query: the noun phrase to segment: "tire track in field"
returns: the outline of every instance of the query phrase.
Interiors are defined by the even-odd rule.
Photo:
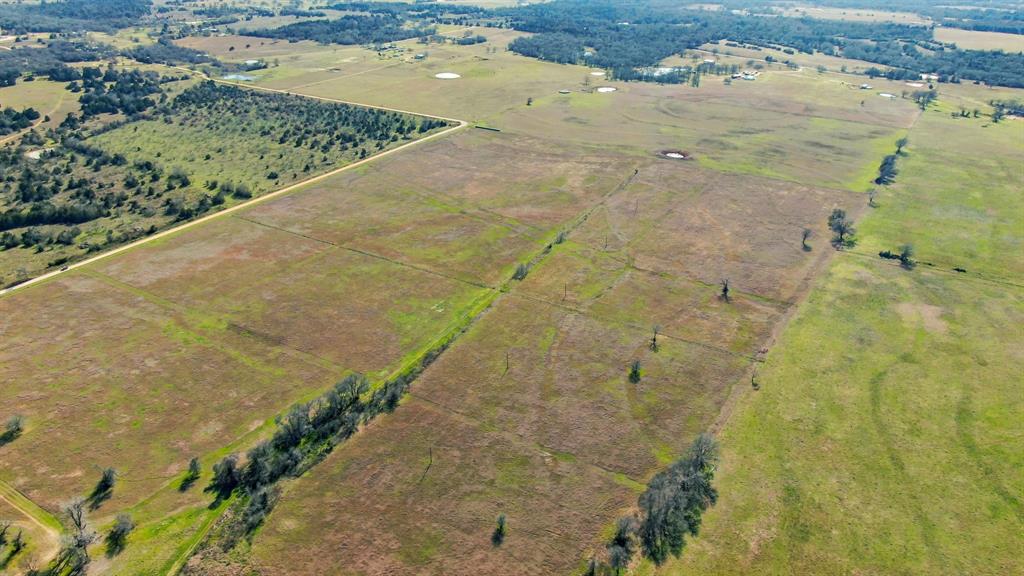
[[[885,380],[892,365],[875,373],[869,380],[869,393],[870,415],[873,426],[883,445],[887,457],[894,471],[899,478],[899,483],[904,486],[913,486],[913,480],[907,472],[905,464],[895,444],[895,440],[886,423],[882,411],[882,385]],[[915,525],[925,545],[933,558],[939,558],[943,556],[935,543],[935,525],[926,515],[916,492],[910,491],[908,495],[910,511],[915,520]]]
[[[973,434],[974,414],[972,406],[973,389],[969,380],[965,380],[961,390],[961,397],[955,414],[956,430],[957,439],[966,454],[974,464],[984,482],[1013,512],[1023,525],[1024,523],[1024,505],[1019,498],[1006,489],[995,470],[985,460]]]

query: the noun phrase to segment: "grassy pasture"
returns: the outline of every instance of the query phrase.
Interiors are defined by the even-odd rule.
[[[269,524],[254,541],[255,564],[271,573],[331,572],[350,567],[363,572],[443,573],[552,574],[573,570],[600,536],[604,524],[635,498],[638,478],[682,448],[682,440],[706,426],[748,360],[665,339],[659,353],[645,352],[647,331],[608,325],[598,319],[527,299],[509,297],[492,310],[418,381],[411,400],[330,458],[317,471],[293,484]],[[495,515],[508,513],[512,532],[506,544],[493,552],[488,540]],[[636,355],[646,360],[644,382],[635,386],[626,380],[628,359]],[[355,531],[354,518],[373,518]],[[510,370],[505,374],[505,351],[510,353]],[[308,514],[314,508],[328,513]]]
[[[1024,346],[1019,327],[1024,318],[1024,294],[1018,289],[960,280],[924,271],[911,274],[881,262],[845,255],[819,284],[761,373],[762,390],[744,400],[724,433],[725,458],[719,486],[722,498],[681,563],[663,572],[667,574],[834,573],[858,571],[893,574],[1009,574],[1024,569],[1015,550],[1024,545],[1021,535],[1021,453],[1015,449],[1024,438],[1019,372]]]
[[[1007,52],[1019,52],[1024,51],[1024,37],[1017,34],[969,30],[944,27],[937,27],[934,32],[934,36],[937,41],[955,43],[960,49],[977,50],[1003,50]]]
[[[1024,202],[1020,192],[1024,184],[1024,122],[1013,119],[992,125],[988,117],[952,119],[949,114],[961,105],[971,109],[971,101],[941,97],[940,104],[929,110],[910,133],[908,155],[899,160],[899,173],[894,184],[880,189],[880,217],[867,219],[861,227],[864,238],[857,251],[872,255],[883,249],[894,249],[905,242],[915,244],[919,259],[947,271],[957,266],[987,278],[1006,280],[1019,284],[1024,280],[1024,246],[1021,231]]]
[[[88,274],[75,274],[37,289],[2,299],[4,349],[2,402],[11,412],[24,414],[28,422],[26,433],[2,451],[2,478],[53,513],[60,503],[75,495],[87,495],[104,467],[116,467],[123,479],[101,513],[133,504],[182,471],[190,457],[215,449],[261,425],[285,398],[302,396],[330,382],[330,372],[292,351],[270,347],[224,328],[201,328],[201,315],[162,306],[133,290],[121,289]],[[210,389],[210,382],[232,383],[222,389]],[[240,404],[248,406],[247,411],[232,410]],[[278,381],[288,373],[287,383]]]
[[[544,131],[558,141],[605,146],[630,153],[651,155],[668,148],[691,151],[701,165],[723,171],[766,176],[814,185],[864,191],[875,175],[875,158],[885,154],[916,114],[910,101],[882,99],[836,82],[827,82],[801,73],[769,73],[754,82],[735,82],[729,87],[709,77],[701,88],[617,83],[618,92],[606,94],[578,92],[566,95],[552,93],[537,99],[531,107],[520,105],[493,123],[508,131],[536,134]]]
[[[50,509],[73,493],[87,492],[106,464],[127,472],[111,500],[96,513],[100,527],[126,508],[141,524],[124,556],[95,563],[102,574],[163,573],[216,516],[199,490],[218,456],[244,448],[270,429],[268,418],[358,368],[380,377],[405,362],[458,316],[581,213],[588,217],[423,375],[396,414],[381,418],[306,476],[285,486],[285,497],[258,534],[248,561],[269,573],[566,573],[603,545],[609,523],[634,502],[643,481],[718,419],[732,392],[750,385],[746,370],[829,253],[823,218],[835,204],[857,213],[878,162],[918,115],[910,101],[887,101],[811,71],[766,73],[756,82],[724,86],[712,77],[699,89],[618,84],[617,93],[556,95],[558,88],[581,89],[587,69],[535,62],[486,47],[431,46],[426,61],[381,60],[371,51],[280,43],[281,65],[259,78],[263,85],[486,121],[504,130],[501,134],[471,129],[131,251],[0,300],[0,373],[0,402],[29,415],[27,434],[0,452],[0,479],[20,487]],[[726,438],[723,498],[686,559],[666,573],[851,571],[866,565],[879,571],[940,571],[942,560],[968,571],[964,549],[1008,573],[1020,569],[997,548],[1018,543],[1010,533],[1019,457],[998,449],[1018,440],[1019,403],[1005,402],[1020,344],[999,338],[1021,320],[1021,295],[984,286],[980,305],[971,292],[848,254],[842,258],[763,375],[763,391],[743,400]],[[974,486],[959,475],[967,462],[996,479],[975,504],[928,508],[907,489],[951,473],[961,495]],[[914,167],[918,133],[932,117],[953,123],[944,107],[915,127],[899,179],[875,213],[916,213],[928,166]],[[1001,231],[979,260],[987,271],[1016,270],[1011,233]],[[861,225],[862,251],[893,245],[907,223],[881,225],[870,218]],[[884,545],[916,529],[919,510],[943,535],[923,535],[899,558]],[[205,476],[191,493],[179,494],[172,484],[192,455],[202,455]],[[1009,178],[990,196],[1005,202],[979,230],[1013,228]],[[960,514],[994,543],[957,548],[953,518]],[[860,391],[866,358],[893,363],[879,387]],[[510,538],[497,550],[488,542],[497,513],[509,514]],[[982,102],[994,91],[950,86],[948,102]],[[921,231],[922,259],[947,241],[938,231]],[[882,486],[900,492],[895,513],[874,505]],[[696,152],[692,164],[655,157],[665,147]],[[959,397],[934,385],[952,372],[963,373]],[[626,382],[629,359],[641,358],[645,375],[638,386]],[[733,303],[716,298],[721,276],[733,280]],[[837,481],[821,463],[860,465]],[[951,414],[955,416],[940,436],[928,410]],[[664,329],[657,354],[646,347],[653,323]],[[811,253],[800,250],[800,229],[814,228]],[[1002,132],[981,155],[1018,141]],[[979,159],[1005,179],[1009,161]],[[941,144],[944,126],[936,123],[921,137]],[[433,79],[433,73],[451,70],[464,75],[452,83]],[[929,462],[937,444],[948,448],[939,464]],[[994,377],[993,389],[963,384]],[[914,450],[885,462],[905,442]],[[849,519],[838,535],[829,531],[838,518]],[[983,318],[972,318],[967,305],[983,306]],[[952,188],[935,196],[943,203],[956,197]],[[889,348],[914,346],[905,358]],[[866,421],[873,397],[878,418]]]
[[[244,36],[229,35],[227,36],[189,37],[176,41],[179,45],[207,52],[225,62],[242,63],[248,60],[262,60],[268,64],[268,68],[244,73],[255,78],[262,85],[272,88],[290,89],[294,86],[359,73],[393,63],[380,60],[374,52],[353,46],[321,45],[307,41],[291,43],[281,40]]]
[[[396,155],[327,183],[315,185],[310,191],[255,208],[250,216],[254,221],[427,268],[477,283],[496,284],[510,277],[520,257],[552,235],[552,226],[567,220],[620,184],[633,167],[629,160],[574,147],[560,150],[535,139],[473,131],[423,147],[414,155]]]
[[[721,439],[725,450],[719,486],[722,497],[684,559],[660,572],[666,574],[830,574],[852,572],[899,574],[1009,574],[1024,570],[1016,550],[1024,546],[1020,444],[1024,435],[1020,382],[1024,353],[1024,293],[1019,286],[1021,209],[1010,191],[1020,188],[1020,134],[1014,123],[984,126],[988,121],[949,118],[950,104],[966,104],[985,91],[960,87],[945,92],[936,110],[924,113],[909,135],[918,147],[902,160],[897,181],[859,224],[860,248],[840,255],[817,285],[761,371],[762,391],[742,398]],[[873,255],[872,250],[907,240],[919,245],[919,258],[936,264],[906,271]],[[949,273],[947,267],[969,261],[967,274]]]
[[[365,433],[349,442],[344,462],[288,488],[286,497],[254,542],[253,563],[265,572],[279,574],[324,573],[480,573],[553,574],[575,565],[572,552],[602,527],[597,517],[616,513],[622,503],[634,498],[633,487],[598,469],[551,453],[508,434],[496,434],[479,423],[415,398],[403,404],[399,413],[371,426]],[[496,515],[506,513],[510,523],[510,536],[500,548],[491,547],[490,536]],[[599,502],[592,501],[593,494],[603,494]]]
[[[804,289],[815,268],[828,253],[827,215],[837,206],[856,214],[863,201],[853,193],[808,187],[787,182],[719,173],[695,167],[687,162],[664,159],[644,168],[623,192],[611,199],[586,222],[574,239],[596,249],[618,251],[620,259],[632,262],[634,266],[660,274],[689,278],[715,289],[722,279],[729,279],[733,290],[780,303],[793,301]],[[812,228],[811,251],[802,250],[801,233],[804,228]]]
[[[348,71],[342,63],[338,72],[328,73],[316,69],[314,75],[298,76],[286,82],[271,81],[273,87],[307,94],[386,106],[412,111],[429,111],[434,114],[476,121],[484,121],[513,107],[524,105],[528,98],[556,92],[560,89],[578,87],[589,71],[586,67],[557,65],[519,56],[505,50],[508,42],[522,33],[509,30],[485,28],[471,28],[472,33],[487,36],[489,42],[471,46],[437,45],[423,46],[412,40],[395,43],[407,51],[400,57],[377,60],[376,53],[358,48],[346,48],[356,59],[360,53],[375,60],[375,65],[364,71]],[[463,77],[456,80],[440,80],[433,77],[440,72],[455,72]],[[412,60],[412,54],[428,52],[425,60]]]
[[[267,420],[291,403],[313,395],[351,369],[381,377],[409,360],[488,290],[455,278],[458,273],[500,283],[517,263],[549,241],[555,221],[616,186],[631,167],[598,154],[581,157],[576,150],[535,163],[541,152],[527,140],[465,133],[452,143],[429,143],[424,159],[397,155],[224,218],[174,234],[0,300],[4,342],[2,380],[20,383],[0,390],[0,402],[27,417],[29,430],[0,454],[2,477],[51,511],[72,495],[88,493],[103,466],[114,466],[122,475],[111,499],[94,514],[101,527],[117,512],[129,509],[141,525],[127,553],[103,567],[109,573],[137,573],[164,569],[216,514],[205,510],[208,498],[197,491],[179,495],[174,486],[189,458],[201,455],[206,473],[218,454],[243,448],[270,429]],[[455,171],[438,161],[452,147],[480,163],[504,159],[503,169],[487,175]],[[509,160],[507,146],[532,146],[537,156]],[[323,216],[304,223],[302,207]],[[312,225],[310,229],[284,230],[295,222]],[[459,196],[451,193],[452,182],[464,182]],[[367,252],[376,247],[389,251],[383,256]],[[424,218],[441,218],[433,229]],[[551,169],[565,176],[552,181]]]

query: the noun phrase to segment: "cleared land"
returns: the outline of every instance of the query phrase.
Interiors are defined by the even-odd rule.
[[[777,10],[781,15],[792,17],[807,17],[831,20],[841,20],[861,22],[887,22],[912,25],[930,25],[932,20],[915,13],[877,10],[797,5]]]
[[[961,49],[978,50],[1003,50],[1009,52],[1019,52],[1024,51],[1024,36],[1016,34],[983,31],[967,30],[957,28],[937,27],[934,32],[935,39],[941,42],[953,42]]]

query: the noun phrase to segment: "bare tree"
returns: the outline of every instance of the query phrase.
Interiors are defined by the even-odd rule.
[[[801,241],[802,249],[806,252],[811,251],[811,247],[807,243],[808,239],[812,236],[812,230],[809,228],[804,228],[802,231],[802,236]]]

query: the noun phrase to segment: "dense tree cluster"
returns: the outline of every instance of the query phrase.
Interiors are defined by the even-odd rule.
[[[66,64],[80,62],[94,62],[116,55],[116,50],[107,45],[75,40],[58,40],[50,40],[45,46],[34,48],[17,48],[10,50],[0,50],[0,86],[12,86],[24,74],[48,75],[57,74],[57,80],[72,79],[68,76],[74,74]]]
[[[686,535],[694,536],[698,533],[703,512],[717,501],[717,490],[711,485],[718,458],[717,444],[711,436],[702,434],[693,443],[685,456],[652,478],[646,490],[639,498],[640,520],[637,533],[645,555],[657,564],[663,563],[671,555],[679,558],[685,544]]]
[[[718,460],[718,445],[711,435],[701,434],[693,442],[684,456],[653,477],[638,501],[638,515],[620,518],[611,539],[607,544],[607,565],[616,575],[629,566],[638,550],[657,565],[661,565],[671,556],[678,558],[684,549],[686,536],[697,536],[702,520],[702,514],[717,501],[718,494],[712,483]],[[599,563],[595,560],[590,563],[588,574],[599,574]]]
[[[363,157],[373,150],[381,149],[389,143],[448,125],[444,121],[370,108],[303,98],[282,94],[251,90],[207,81],[188,89],[175,98],[171,108],[194,124],[216,129],[224,122],[236,123],[249,121],[259,129],[259,137],[276,139],[279,144],[289,143],[297,148],[302,147],[314,152],[326,153],[332,150],[348,151],[358,149]],[[273,118],[273,127],[265,121]]]
[[[20,111],[8,107],[0,110],[0,136],[13,133],[31,126],[40,116],[39,112],[30,107],[24,109]]]
[[[81,117],[85,119],[100,114],[112,114],[123,113],[129,115],[138,114],[156,105],[156,101],[151,96],[162,93],[161,84],[165,79],[155,72],[149,71],[130,70],[121,72],[110,66],[105,73],[98,68],[83,68],[82,88],[84,92],[79,99],[81,106]]]
[[[373,14],[369,15],[346,15],[334,20],[315,20],[298,22],[277,28],[256,30],[247,32],[253,36],[284,39],[293,41],[310,40],[322,43],[331,43],[347,45],[389,42],[432,35],[437,31],[432,27],[406,27],[404,18],[387,14]]]
[[[151,0],[63,0],[35,3],[6,3],[0,14],[0,28],[18,34],[33,32],[61,32],[110,31],[138,24],[141,19],[149,14],[152,6]]]
[[[535,34],[514,40],[509,48],[518,53],[554,62],[584,64],[615,70],[622,79],[654,79],[637,72],[632,75],[627,71],[656,66],[666,58],[705,43],[723,40],[770,47],[787,47],[807,53],[819,52],[863,60],[897,68],[888,74],[901,78],[917,78],[920,73],[938,73],[942,81],[975,80],[997,85],[1024,86],[1024,54],[995,51],[961,50],[934,42],[931,29],[921,26],[734,14],[727,11],[689,10],[663,0],[644,2],[614,2],[610,0],[558,0],[503,11],[511,26]],[[659,81],[686,81],[680,76]]]
[[[160,63],[174,65],[207,63],[215,61],[209,55],[203,52],[174,44],[170,38],[161,37],[157,42],[149,45],[137,46],[125,50],[124,54],[133,59],[145,63]]]

